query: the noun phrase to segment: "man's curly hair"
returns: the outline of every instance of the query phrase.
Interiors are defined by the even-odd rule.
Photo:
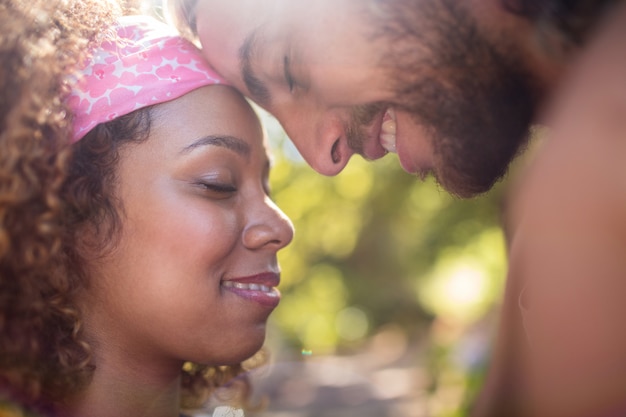
[[[54,416],[59,405],[86,386],[95,368],[90,347],[84,338],[80,312],[75,303],[76,293],[89,284],[80,245],[84,243],[80,232],[86,226],[95,227],[100,244],[96,249],[103,250],[116,238],[121,226],[121,207],[114,196],[116,167],[119,148],[126,143],[146,140],[150,129],[150,107],[97,127],[77,144],[70,146],[71,120],[64,102],[69,89],[67,79],[108,26],[122,13],[134,10],[132,1],[116,3],[112,0],[0,0],[0,412],[18,416],[23,412]],[[230,384],[242,386],[243,398],[248,391],[247,380],[240,375],[244,366],[218,367],[187,364],[183,369],[184,405],[196,405],[217,387]]]
[[[561,34],[563,38],[575,46],[581,46],[593,32],[603,15],[614,5],[623,0],[501,0],[503,5],[508,11],[527,18],[535,23],[539,27],[545,30],[554,31]]]

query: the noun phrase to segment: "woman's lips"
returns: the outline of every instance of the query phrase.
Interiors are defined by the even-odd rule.
[[[222,280],[221,287],[230,292],[247,300],[253,301],[267,307],[274,308],[280,303],[280,293],[277,287],[280,281],[280,275],[273,273],[263,273],[251,276],[226,279]]]

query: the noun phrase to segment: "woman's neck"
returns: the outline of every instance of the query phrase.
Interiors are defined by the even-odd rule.
[[[178,417],[180,412],[180,396],[181,368],[175,364],[170,364],[159,369],[151,362],[149,368],[141,365],[147,363],[140,360],[132,361],[127,358],[118,361],[99,357],[96,361],[96,368],[91,381],[87,387],[68,402],[65,411],[70,417],[114,417],[125,416]]]

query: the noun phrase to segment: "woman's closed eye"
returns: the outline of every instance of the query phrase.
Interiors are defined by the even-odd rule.
[[[237,192],[237,187],[231,183],[218,182],[214,181],[198,181],[197,185],[203,188],[206,192],[210,193],[212,197],[223,198],[227,198],[231,196]]]

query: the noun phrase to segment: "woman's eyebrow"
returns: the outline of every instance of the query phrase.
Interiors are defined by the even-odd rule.
[[[254,60],[259,56],[259,37],[257,33],[258,29],[251,32],[245,39],[239,49],[239,59],[241,76],[253,100],[262,105],[266,105],[270,103],[271,99],[271,93],[265,82],[256,75],[253,68]]]
[[[209,135],[198,139],[189,145],[184,147],[178,154],[184,154],[189,153],[195,149],[205,146],[217,146],[226,148],[246,158],[249,156],[251,151],[250,146],[247,142],[237,137],[225,135]]]

